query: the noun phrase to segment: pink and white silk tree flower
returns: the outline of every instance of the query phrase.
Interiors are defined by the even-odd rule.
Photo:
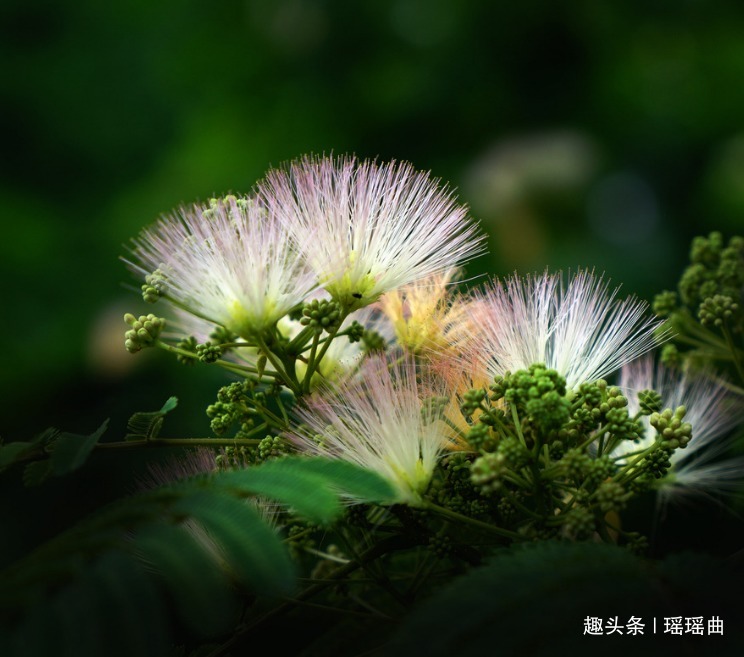
[[[355,157],[323,158],[307,157],[289,164],[287,168],[270,171],[257,186],[257,194],[273,214],[280,217],[325,289],[348,311],[371,304],[383,293],[462,263],[483,252],[483,237],[478,234],[476,225],[467,219],[467,208],[457,204],[452,194],[426,173],[415,171],[409,164],[392,162],[379,165],[370,161],[358,161]]]
[[[744,457],[725,457],[735,436],[734,429],[741,424],[744,399],[729,390],[724,382],[707,371],[695,373],[667,368],[660,364],[654,366],[652,357],[646,356],[623,367],[619,384],[626,392],[629,401],[628,410],[632,417],[641,407],[637,393],[643,390],[654,390],[660,394],[664,408],[686,407],[684,421],[692,425],[692,438],[685,448],[675,450],[670,457],[671,467],[665,476],[657,482],[660,504],[687,499],[693,496],[716,496],[741,491],[744,483]],[[612,453],[617,457],[649,447],[656,441],[656,431],[650,426],[648,417],[643,416],[645,432],[639,443],[623,442]]]
[[[319,286],[317,278],[288,238],[280,222],[255,200],[228,196],[209,205],[191,205],[163,218],[154,226],[146,229],[134,240],[134,262],[127,261],[131,269],[147,278],[156,272],[158,286],[163,289],[165,299],[197,316],[224,327],[241,337],[250,340],[257,334],[271,327]]]
[[[483,303],[477,306],[482,342],[479,347],[480,361],[489,378],[529,367],[536,363],[542,363],[565,377],[569,391],[575,389],[582,383],[601,379],[655,346],[666,338],[657,331],[662,321],[646,315],[647,303],[632,297],[622,300],[617,299],[618,288],[611,290],[604,280],[587,271],[578,271],[565,286],[561,274],[529,275],[523,278],[514,275],[504,283],[495,280],[479,296]]]
[[[297,407],[296,413],[301,423],[288,437],[300,451],[342,459],[376,472],[391,483],[397,492],[396,501],[414,506],[421,506],[421,496],[429,485],[434,469],[448,442],[449,429],[442,420],[423,411],[424,401],[434,393],[426,381],[417,380],[416,363],[411,359],[404,358],[392,361],[381,355],[365,360],[359,376],[352,377],[336,388],[325,387],[309,398],[305,408]]]

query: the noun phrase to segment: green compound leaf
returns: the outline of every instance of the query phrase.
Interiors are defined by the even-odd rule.
[[[133,414],[130,418],[127,424],[127,434],[124,439],[130,441],[143,440],[148,440],[157,438],[161,430],[165,415],[175,409],[179,400],[175,397],[170,397],[165,403],[160,410],[152,412],[138,412]]]
[[[341,514],[343,497],[372,502],[391,501],[395,491],[377,475],[350,464],[321,458],[288,457],[243,470],[199,476],[134,496],[108,506],[0,572],[0,620],[0,640],[0,647],[19,657],[52,654],[96,655],[105,654],[159,655],[174,637],[173,630],[183,627],[200,640],[222,634],[237,624],[236,594],[270,597],[292,594],[297,576],[285,544],[259,508],[277,501],[318,522],[330,522]]]
[[[52,474],[52,465],[50,460],[45,460],[43,461],[34,461],[26,465],[23,471],[23,482],[26,487],[30,487],[40,485]]]
[[[51,470],[54,475],[64,475],[81,467],[107,428],[108,420],[106,420],[98,429],[88,436],[82,436],[63,432],[57,437],[51,456]]]
[[[281,501],[312,522],[327,524],[340,514],[342,507],[340,495],[358,501],[383,503],[391,501],[396,495],[389,483],[378,475],[347,462],[316,457],[286,457],[264,463],[257,467],[225,473],[215,478],[214,484],[250,494],[257,494]]]
[[[138,555],[157,575],[154,579],[163,587],[166,599],[176,608],[179,618],[193,631],[202,636],[209,636],[226,632],[237,620],[238,606],[230,588],[224,571],[220,568],[218,547],[208,545],[209,538],[196,524],[186,525],[154,525],[139,531],[133,542]]]
[[[217,492],[201,491],[184,498],[171,509],[176,514],[185,514],[197,521],[207,532],[207,540],[212,546],[208,550],[216,550],[215,556],[223,562],[223,567],[242,585],[258,593],[268,595],[279,595],[291,593],[295,578],[294,565],[276,532],[262,520],[250,501],[240,500]]]
[[[27,442],[12,442],[10,443],[0,445],[0,472],[14,463],[18,458],[23,456],[28,452],[36,448],[35,443]]]

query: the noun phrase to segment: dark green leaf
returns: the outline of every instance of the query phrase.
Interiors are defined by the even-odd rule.
[[[4,470],[15,462],[19,457],[23,457],[25,454],[35,448],[35,444],[30,442],[13,442],[6,444],[0,445],[0,471]]]
[[[50,460],[44,460],[42,461],[34,461],[27,464],[24,469],[23,474],[23,484],[28,487],[40,485],[51,475],[52,469],[52,465]]]
[[[106,639],[106,657],[129,657],[133,655],[140,657],[160,657],[167,652],[169,640],[164,606],[154,583],[142,564],[137,561],[133,555],[113,550],[98,561],[92,573],[97,587],[100,591],[103,608],[101,618]]]
[[[295,574],[293,564],[277,533],[261,518],[250,500],[239,500],[216,492],[201,491],[186,497],[174,506],[173,512],[187,515],[196,519],[219,549],[226,566],[236,579],[259,593],[274,594],[289,593],[293,587]]]
[[[742,606],[717,605],[721,598],[705,598],[705,589],[692,585],[689,596],[679,595],[654,565],[619,547],[602,544],[542,543],[501,551],[489,563],[456,580],[420,606],[408,617],[385,654],[391,657],[425,654],[429,657],[481,657],[488,654],[523,655],[553,657],[557,654],[600,654],[605,657],[649,656],[682,652],[690,648],[686,638],[653,633],[653,618],[663,627],[664,616],[691,616],[714,613],[740,619]],[[617,617],[623,626],[632,615],[643,620],[647,630],[644,636],[584,636],[584,620],[591,616],[606,620]],[[727,569],[729,577],[714,577],[715,584],[707,585],[708,594],[722,586],[739,591],[740,586],[731,583],[732,569]],[[696,567],[702,571],[697,579],[706,582],[717,570],[697,559]],[[716,654],[730,654],[718,651],[739,639],[717,641]]]
[[[337,459],[328,459],[320,457],[310,458],[297,457],[294,461],[293,467],[305,472],[320,475],[328,484],[330,488],[349,498],[364,502],[372,502],[383,503],[392,501],[396,497],[396,492],[388,481],[375,473],[348,462]]]
[[[225,632],[237,621],[237,606],[226,579],[218,566],[219,556],[218,548],[209,544],[209,538],[195,526],[190,532],[186,527],[161,524],[148,527],[137,533],[134,542],[140,556],[149,567],[162,576],[169,596],[185,625],[200,636],[205,637]]]
[[[344,461],[321,458],[295,457],[285,457],[251,468],[222,474],[215,478],[215,483],[220,486],[226,486],[276,499],[288,505],[301,515],[314,522],[323,523],[333,520],[342,510],[338,495],[344,494],[358,501],[383,502],[391,500],[395,494],[388,482],[376,474]]]
[[[107,428],[108,420],[106,420],[96,431],[87,436],[83,436],[67,433],[60,434],[55,443],[51,456],[52,472],[56,475],[66,474],[78,468],[83,464],[94,447]]]

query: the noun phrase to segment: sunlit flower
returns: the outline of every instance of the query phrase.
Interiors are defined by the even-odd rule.
[[[416,172],[409,164],[393,162],[379,165],[370,161],[359,162],[354,157],[332,158],[307,158],[292,163],[285,169],[270,171],[257,188],[258,195],[272,212],[281,218],[326,290],[347,309],[360,308],[373,302],[383,293],[462,263],[483,251],[483,238],[476,233],[476,226],[468,220],[466,208],[456,204],[452,194],[426,173]]]
[[[476,328],[473,318],[473,302],[453,290],[453,283],[459,274],[459,270],[454,267],[443,272],[431,275],[419,281],[388,292],[381,297],[379,305],[392,324],[398,345],[416,354],[427,354],[434,358],[449,351],[453,356],[459,354],[465,346],[474,339]]]
[[[137,262],[128,262],[134,271],[148,278],[157,270],[158,283],[168,300],[194,314],[224,327],[246,339],[272,326],[291,309],[303,301],[317,286],[317,280],[274,217],[253,200],[228,197],[210,205],[192,205],[164,218],[154,226],[144,230],[134,242],[133,254]]]
[[[742,399],[730,392],[723,381],[706,372],[694,373],[672,370],[660,364],[655,367],[651,357],[644,357],[623,367],[620,378],[620,386],[627,391],[629,414],[634,415],[639,411],[640,405],[637,393],[643,390],[653,390],[661,394],[663,408],[686,407],[685,421],[692,425],[692,437],[686,448],[674,450],[670,459],[672,465],[666,476],[657,482],[661,504],[673,499],[678,500],[694,495],[713,495],[730,493],[741,489],[744,478],[744,457],[721,458],[731,447],[734,428],[741,423]],[[617,457],[649,447],[656,441],[656,431],[650,426],[648,417],[643,417],[645,432],[639,443],[624,442],[612,453]]]
[[[575,389],[579,384],[605,377],[622,366],[655,346],[663,339],[656,331],[661,322],[651,317],[643,317],[648,307],[645,302],[631,297],[624,300],[617,299],[618,289],[610,290],[606,282],[587,271],[580,271],[564,286],[561,274],[519,277],[515,275],[504,283],[495,282],[488,286],[481,297],[484,303],[480,306],[479,319],[483,342],[480,348],[481,363],[489,377],[528,368],[531,364],[542,363],[566,378],[568,389]]]
[[[336,389],[324,388],[308,400],[307,408],[299,408],[296,413],[303,424],[291,434],[290,438],[301,451],[342,459],[378,473],[394,486],[398,494],[397,501],[416,506],[421,504],[421,494],[426,490],[437,462],[447,445],[448,430],[442,421],[422,411],[423,401],[433,393],[428,381],[417,381],[416,364],[409,359],[391,361],[380,356],[368,358],[362,366],[361,376],[351,378]]]

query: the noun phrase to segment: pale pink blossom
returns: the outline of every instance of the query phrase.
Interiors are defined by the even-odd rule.
[[[421,504],[421,496],[427,488],[437,462],[449,443],[449,428],[441,420],[422,412],[424,400],[431,395],[436,383],[418,381],[415,361],[407,358],[392,360],[377,355],[365,361],[358,376],[350,378],[336,388],[324,387],[308,399],[307,406],[296,411],[301,424],[289,436],[298,449],[304,452],[346,460],[377,473],[390,482],[397,492],[397,501],[416,506]]]
[[[465,262],[483,251],[483,237],[477,234],[475,224],[468,220],[466,208],[456,203],[453,194],[426,173],[415,171],[408,163],[377,164],[371,161],[358,161],[355,157],[323,158],[304,157],[283,169],[272,170],[257,186],[257,194],[271,211],[280,218],[326,290],[347,309],[360,308],[373,302],[383,293]]]
[[[167,299],[175,305],[212,323],[222,325],[243,338],[249,339],[272,326],[317,288],[317,279],[295,248],[274,216],[252,199],[226,198],[210,205],[191,205],[163,218],[154,226],[146,229],[134,241],[132,269],[144,277],[158,270]]]

